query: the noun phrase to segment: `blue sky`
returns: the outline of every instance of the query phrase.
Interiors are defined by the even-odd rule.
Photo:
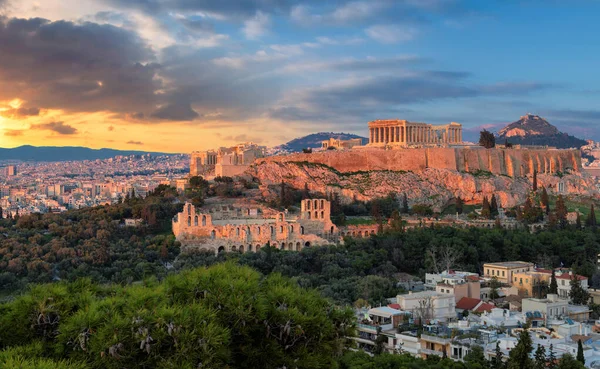
[[[438,0],[307,1],[291,0],[44,0],[0,0],[0,53],[10,57],[0,59],[0,128],[4,130],[0,145],[40,144],[131,147],[168,151],[187,151],[251,140],[271,146],[314,131],[341,131],[367,135],[366,123],[373,119],[396,118],[433,123],[463,122],[468,138],[473,138],[482,126],[494,131],[528,113],[539,114],[564,131],[582,138],[600,139],[600,77],[596,71],[600,52],[598,45],[600,2],[593,0],[510,0],[496,1]]]

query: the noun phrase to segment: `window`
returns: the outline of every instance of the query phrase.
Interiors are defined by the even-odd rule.
[[[202,226],[206,226],[206,216],[204,216],[206,215],[202,216]]]
[[[505,277],[505,271],[502,271],[502,277]]]

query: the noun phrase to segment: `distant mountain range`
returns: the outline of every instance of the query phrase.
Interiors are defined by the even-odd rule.
[[[556,127],[552,125],[545,119],[537,115],[529,114],[523,116],[517,121],[510,124],[498,131],[496,142],[501,145],[506,141],[512,144],[535,145],[545,145],[560,148],[579,148],[584,145],[586,145],[586,141],[559,131]]]
[[[89,160],[106,159],[118,156],[140,155],[149,154],[153,156],[166,155],[176,155],[153,152],[108,149],[104,148],[100,149],[93,149],[82,147],[55,147],[51,146],[43,147],[38,147],[26,145],[14,148],[0,148],[0,161],[5,160],[36,161],[60,161],[83,160]]]
[[[271,150],[272,154],[281,154],[299,152],[306,148],[320,148],[322,142],[331,138],[346,140],[357,138],[363,139],[363,143],[367,143],[369,139],[354,134],[344,133],[324,132],[321,132],[294,139],[284,144],[272,148]]]

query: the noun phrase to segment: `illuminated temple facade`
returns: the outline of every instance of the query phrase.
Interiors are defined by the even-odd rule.
[[[445,125],[435,125],[424,123],[411,122],[404,120],[376,120],[369,122],[369,146],[382,146],[386,145],[405,146],[434,146],[455,145],[462,144],[462,125],[455,122]]]

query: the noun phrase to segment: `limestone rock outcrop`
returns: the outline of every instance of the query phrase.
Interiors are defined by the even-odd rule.
[[[278,184],[283,181],[296,188],[301,189],[307,185],[310,190],[325,193],[338,193],[345,202],[354,199],[364,201],[394,193],[399,194],[406,193],[411,203],[422,203],[431,205],[435,209],[442,209],[457,197],[461,197],[467,203],[481,203],[484,196],[495,194],[503,207],[511,207],[523,203],[531,189],[531,177],[510,177],[506,175],[494,175],[488,172],[469,173],[448,169],[427,168],[419,171],[403,171],[377,170],[350,172],[343,172],[323,164],[307,162],[271,160],[262,160],[252,165],[246,173],[258,179],[264,184]],[[546,187],[551,194],[561,192],[567,194],[571,193],[589,196],[597,196],[597,190],[591,178],[584,174],[576,173],[563,175],[538,174],[538,185]]]

